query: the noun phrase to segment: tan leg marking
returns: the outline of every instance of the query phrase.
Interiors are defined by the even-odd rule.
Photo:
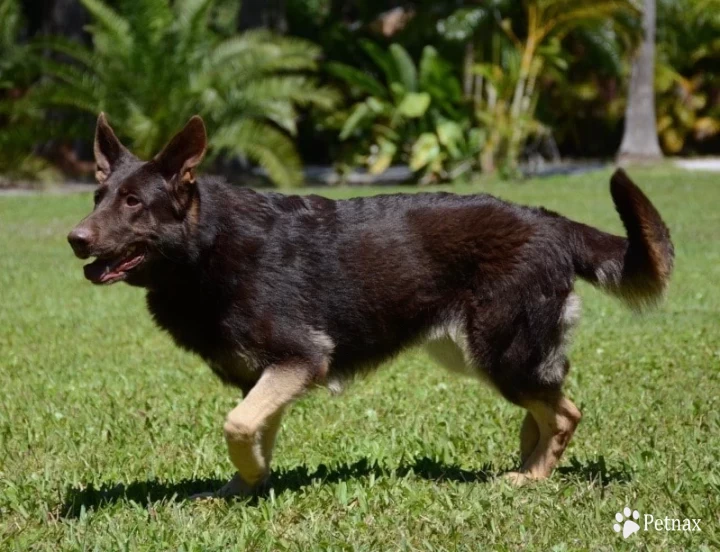
[[[287,366],[268,369],[239,405],[228,414],[224,426],[224,430],[230,457],[238,472],[234,478],[216,494],[220,496],[228,496],[248,493],[262,484],[269,475],[272,451],[284,408],[307,389],[310,384],[310,379],[307,369],[301,366]]]
[[[533,400],[524,405],[536,423],[538,430],[538,437],[537,444],[524,461],[519,471],[507,474],[507,479],[516,484],[521,484],[529,480],[537,480],[549,477],[561,457],[581,418],[581,414],[578,408],[568,399],[561,395],[556,399],[549,401]]]
[[[245,482],[241,477],[239,472],[235,474],[231,480],[220,489],[214,493],[204,493],[196,497],[201,498],[210,498],[214,497],[225,498],[236,496],[249,495],[261,485],[263,484],[269,472],[269,468],[276,437],[281,424],[283,409],[270,417],[264,427],[258,431],[259,451],[257,450],[256,446],[252,447],[253,456],[258,459],[258,464],[264,466],[266,471],[265,475],[261,475],[259,480],[252,485]]]
[[[522,424],[520,434],[520,452],[521,462],[524,463],[529,457],[536,447],[538,443],[540,435],[537,423],[530,412],[527,412]]]

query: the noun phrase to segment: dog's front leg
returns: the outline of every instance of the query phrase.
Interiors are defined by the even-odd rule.
[[[276,435],[280,425],[283,411],[287,405],[306,391],[313,380],[311,371],[305,366],[299,364],[268,367],[241,403],[228,414],[224,426],[224,430],[230,457],[238,472],[232,480],[217,492],[216,496],[224,497],[250,494],[261,486],[269,475],[271,457]]]

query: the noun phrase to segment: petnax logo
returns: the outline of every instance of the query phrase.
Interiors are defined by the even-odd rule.
[[[642,530],[647,531],[651,530],[662,531],[701,532],[700,523],[703,520],[699,518],[680,518],[662,517],[651,514],[643,514],[642,519],[639,511],[626,506],[622,511],[615,514],[615,522],[612,529],[617,533],[621,533],[623,538],[626,539]]]

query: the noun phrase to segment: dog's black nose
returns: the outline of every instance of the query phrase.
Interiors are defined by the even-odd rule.
[[[78,257],[85,258],[89,257],[89,250],[92,238],[92,234],[89,229],[82,227],[77,227],[70,232],[68,236],[68,240],[73,250]]]

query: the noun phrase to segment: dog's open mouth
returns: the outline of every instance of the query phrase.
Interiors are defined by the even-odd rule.
[[[128,272],[132,270],[141,264],[145,257],[145,253],[134,248],[129,251],[119,256],[113,257],[99,257],[91,263],[84,266],[84,273],[86,278],[95,284],[110,284],[121,280],[125,278]]]

